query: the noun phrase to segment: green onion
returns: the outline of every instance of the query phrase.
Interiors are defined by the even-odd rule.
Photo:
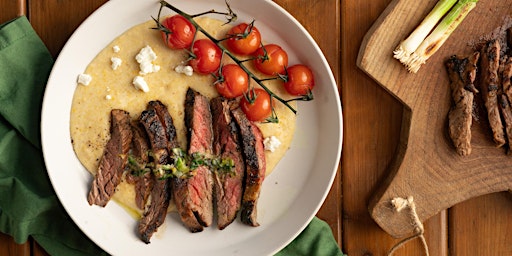
[[[408,37],[398,45],[394,52],[394,58],[399,59],[403,64],[408,63],[410,57],[432,30],[441,19],[455,4],[458,0],[442,0],[437,2],[437,3],[427,16],[424,19]]]
[[[416,38],[416,40],[421,40],[421,42],[417,48],[409,56],[399,59],[407,68],[411,73],[416,73],[419,69],[442,45],[463,20],[471,10],[475,7],[478,0],[459,0],[429,35],[425,38]],[[447,1],[440,1],[436,6],[442,2],[449,2]],[[438,12],[442,12],[440,8]],[[395,59],[397,55],[395,52]]]

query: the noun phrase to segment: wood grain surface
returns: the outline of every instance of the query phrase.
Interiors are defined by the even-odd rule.
[[[390,168],[397,153],[404,115],[404,105],[355,65],[361,44],[366,33],[391,2],[390,0],[275,0],[298,19],[314,37],[327,58],[337,80],[342,101],[344,118],[344,142],[340,169],[330,193],[317,216],[327,221],[330,225],[337,240],[344,252],[352,256],[386,255],[387,251],[399,241],[382,230],[371,217],[368,210],[368,204],[371,197],[377,189],[390,174]],[[512,202],[509,193],[495,193],[462,202],[428,219],[425,223],[427,242],[430,248],[430,255],[512,255],[510,235],[512,228]],[[58,0],[0,0],[0,23],[22,14],[27,15],[33,26],[56,58],[60,50],[76,27],[106,0],[91,0],[87,1],[73,0],[64,1]],[[9,236],[0,233],[0,255],[48,255],[32,239],[21,245],[16,245]],[[394,256],[423,255],[419,241],[413,240],[396,252]]]
[[[391,2],[371,28],[362,42],[358,59],[358,65],[402,103],[404,108],[399,145],[394,159],[389,169],[391,173],[379,188],[370,204],[371,215],[382,228],[395,237],[404,237],[412,233],[416,225],[411,222],[411,215],[408,210],[398,214],[391,205],[391,200],[397,197],[403,198],[410,196],[414,198],[417,214],[422,222],[437,213],[467,199],[495,192],[506,191],[512,188],[512,160],[504,148],[495,148],[486,118],[485,111],[475,110],[477,117],[472,128],[472,141],[473,151],[471,155],[462,157],[457,154],[447,133],[447,116],[452,102],[447,73],[443,62],[453,54],[465,56],[475,51],[476,46],[493,37],[496,31],[501,31],[511,10],[509,1],[480,1],[443,46],[416,74],[409,73],[392,55],[394,49],[421,21],[432,8],[437,1],[416,1],[396,0]]]

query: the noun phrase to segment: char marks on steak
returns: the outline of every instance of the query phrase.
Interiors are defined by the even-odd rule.
[[[110,138],[106,145],[103,155],[100,161],[97,173],[93,181],[88,197],[88,202],[90,205],[95,204],[104,207],[113,195],[117,186],[121,180],[122,174],[126,165],[127,161],[126,157],[129,152],[130,146],[132,139],[132,132],[130,122],[131,122],[129,113],[123,110],[113,109],[111,113]]]
[[[166,106],[160,101],[156,100],[157,101],[150,101],[148,104],[148,109],[153,109],[156,113],[164,127],[165,132],[167,139],[167,149],[170,155],[172,153],[172,149],[178,147],[177,138],[177,134],[176,129],[174,125],[173,120]]]
[[[502,147],[505,143],[505,134],[502,122],[500,117],[500,113],[498,103],[498,96],[500,92],[500,86],[498,74],[500,63],[500,53],[501,47],[498,40],[494,39],[489,41],[482,47],[481,54],[481,87],[482,95],[487,112],[489,122],[493,135],[493,139],[497,147]]]
[[[257,204],[263,182],[265,177],[266,165],[263,142],[263,135],[257,126],[248,120],[246,116],[240,108],[232,109],[232,114],[240,130],[240,134],[242,139],[242,149],[246,167],[245,178],[245,186],[242,199],[241,217],[241,221],[246,224],[253,226],[259,226],[257,219]]]
[[[511,149],[512,137],[512,109],[510,105],[512,101],[512,88],[511,84],[512,74],[512,57],[506,57],[503,64],[503,69],[501,77],[502,87],[503,93],[500,97],[500,108],[505,126],[505,132],[507,137],[508,145],[508,154],[512,153]]]
[[[479,52],[476,52],[468,57],[460,58],[456,56],[452,56],[446,61],[445,65],[449,75],[450,81],[450,86],[454,103],[449,112],[448,118],[449,134],[458,154],[462,156],[470,155],[471,151],[471,134],[472,116],[474,97],[474,93],[478,92],[474,86],[474,82],[476,75],[477,64],[479,57]]]
[[[137,164],[137,168],[144,168],[149,161],[149,148],[148,141],[146,133],[141,126],[139,122],[132,122],[132,128],[133,138],[131,146],[130,157],[136,162],[131,164]],[[139,209],[144,210],[145,205],[153,187],[153,183],[152,174],[149,172],[140,172],[136,173],[128,172],[126,175],[126,179],[129,183],[134,184],[135,188],[135,203]]]
[[[231,159],[234,163],[234,170],[230,172],[215,171],[213,174],[214,180],[214,195],[217,218],[217,225],[220,230],[224,229],[236,219],[238,211],[240,210],[243,190],[244,166],[244,162],[241,149],[239,142],[239,135],[238,128],[232,117],[228,100],[222,97],[216,97],[210,101],[211,105],[213,134],[214,138],[213,149],[213,153],[223,159]]]
[[[152,172],[152,177],[154,185],[151,191],[150,202],[145,211],[138,225],[138,230],[140,237],[145,243],[149,243],[151,237],[163,223],[165,220],[171,194],[168,179],[160,179],[162,174],[158,172]],[[168,164],[169,155],[167,150],[168,140],[165,128],[155,110],[153,109],[147,109],[141,113],[140,122],[145,129],[150,143],[154,163],[157,168],[161,165]]]
[[[213,220],[213,180],[211,171],[208,166],[201,165],[195,169],[195,175],[189,178],[172,178],[173,196],[177,209],[184,224],[190,231],[195,232],[203,231],[203,227],[209,227]],[[212,155],[212,130],[210,106],[208,98],[189,88],[186,94],[185,107],[185,123],[187,128],[188,146],[188,152],[190,155],[198,153],[207,156]]]

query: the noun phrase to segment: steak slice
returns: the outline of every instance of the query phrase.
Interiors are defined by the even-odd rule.
[[[235,122],[232,118],[228,101],[222,97],[218,97],[211,100],[212,120],[212,124],[214,140],[213,153],[223,159],[229,159],[233,160],[234,168],[233,172],[223,172],[220,170],[213,172],[214,182],[214,196],[217,215],[217,227],[222,230],[234,221],[241,206],[242,195],[243,191],[243,181],[245,169],[241,148],[239,141],[239,132]]]
[[[512,141],[512,109],[510,105],[510,103],[505,94],[501,94],[499,99],[500,107],[501,112],[503,117],[503,121],[505,122],[505,130],[507,138],[507,140],[509,143],[508,154],[511,154],[510,144]]]
[[[498,96],[500,87],[498,73],[500,62],[500,43],[496,40],[491,40],[483,46],[481,53],[481,87],[482,95],[487,112],[489,122],[493,135],[493,139],[497,147],[502,147],[505,143],[505,135],[503,125],[500,116],[498,101]]]
[[[265,178],[266,164],[263,141],[263,135],[257,126],[248,120],[246,116],[240,108],[232,109],[232,114],[239,127],[242,140],[242,148],[246,166],[245,181],[245,186],[242,199],[241,220],[244,223],[253,226],[259,226],[257,219],[257,204],[260,193],[261,187]]]
[[[512,102],[512,85],[511,87],[512,79],[512,57],[507,57],[509,58],[506,58],[503,65],[504,67],[502,73],[501,79],[502,85],[503,95],[504,93],[507,97],[509,102]]]
[[[130,124],[131,121],[129,113],[123,110],[113,109],[111,113],[110,138],[106,145],[105,150],[99,164],[98,170],[92,184],[91,189],[88,195],[88,203],[91,205],[95,204],[104,207],[113,195],[121,180],[122,174],[126,165],[127,161],[126,157],[129,152],[130,146],[132,139],[132,132]]]
[[[476,75],[477,64],[479,56],[479,52],[476,52],[467,58],[458,58],[457,56],[453,56],[448,59],[445,64],[451,82],[450,85],[454,103],[449,112],[448,118],[449,122],[449,134],[458,154],[462,156],[470,155],[471,151],[471,134],[472,116],[474,97],[474,93],[478,92],[474,86],[474,82]]]
[[[151,193],[149,206],[146,209],[138,225],[138,230],[140,237],[145,243],[149,243],[151,237],[163,223],[166,217],[170,198],[170,188],[168,179],[161,179],[163,174],[158,171],[160,166],[168,163],[169,156],[167,150],[167,143],[168,141],[164,127],[155,110],[149,109],[142,112],[139,121],[145,129],[148,136],[151,147],[151,150],[156,170],[152,172],[153,186]]]
[[[177,209],[184,224],[191,232],[198,232],[202,231],[204,227],[210,226],[213,220],[213,181],[210,169],[207,166],[201,165],[194,170],[196,174],[188,178],[172,178],[173,196]],[[195,91],[189,88],[186,94],[185,107],[185,123],[187,128],[188,146],[188,151],[189,155],[200,154],[207,156],[212,154],[212,140],[211,115],[209,101],[206,97]]]
[[[165,132],[167,139],[167,149],[169,154],[172,154],[172,149],[178,147],[177,138],[177,134],[176,129],[174,125],[173,120],[166,106],[160,101],[156,100],[157,101],[150,101],[148,104],[148,109],[153,109],[156,113],[164,127]]]
[[[129,156],[133,159],[129,159],[129,164],[135,166],[130,166],[131,172],[127,172],[126,178],[128,182],[135,185],[135,201],[138,208],[144,210],[148,198],[151,192],[153,185],[153,181],[151,172],[143,171],[149,161],[149,150],[150,150],[146,133],[138,122],[131,124],[133,135],[131,150]]]

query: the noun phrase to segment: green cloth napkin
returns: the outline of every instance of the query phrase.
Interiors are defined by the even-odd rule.
[[[44,89],[53,64],[52,58],[45,46],[31,26],[26,17],[23,16],[0,25],[0,232],[11,235],[17,243],[25,243],[30,235],[51,255],[108,255],[83,234],[66,213],[53,190],[45,168],[40,141],[40,114]],[[337,244],[327,223],[315,217],[305,230],[292,242],[276,255],[282,256],[289,255],[343,255]]]

